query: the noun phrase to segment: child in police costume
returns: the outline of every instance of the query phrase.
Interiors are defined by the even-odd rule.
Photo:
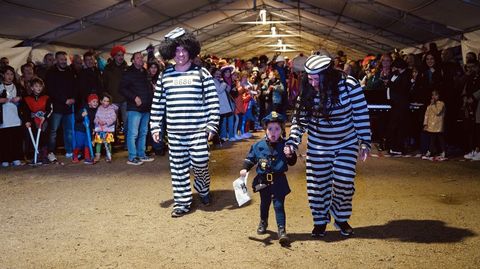
[[[285,196],[291,192],[288,183],[285,173],[288,169],[288,165],[294,165],[297,159],[297,155],[284,152],[285,141],[282,136],[282,132],[285,119],[283,115],[273,111],[262,120],[266,134],[264,138],[253,144],[244,162],[240,175],[245,176],[248,170],[257,164],[257,175],[252,182],[253,186],[254,192],[260,192],[260,223],[257,230],[257,234],[265,234],[268,224],[269,205],[273,202],[278,229],[279,240],[281,244],[289,243],[285,228],[286,218],[284,207]]]

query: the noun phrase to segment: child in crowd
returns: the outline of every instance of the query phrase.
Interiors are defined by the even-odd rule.
[[[9,165],[18,166],[25,164],[21,160],[24,158],[22,145],[23,139],[23,135],[22,120],[23,116],[20,106],[22,100],[21,96],[20,87],[16,87],[15,82],[15,71],[13,67],[9,66],[5,66],[0,72],[3,76],[3,80],[0,84],[0,160],[2,167],[8,167]]]
[[[269,207],[272,201],[275,212],[276,220],[278,228],[279,243],[284,244],[288,243],[288,239],[285,228],[286,220],[284,205],[285,196],[291,192],[288,183],[285,173],[288,169],[288,165],[294,165],[298,157],[290,151],[284,152],[285,141],[281,135],[284,127],[285,118],[280,114],[274,111],[262,120],[266,134],[264,138],[254,144],[251,148],[244,162],[240,175],[245,176],[248,170],[257,165],[256,170],[257,174],[252,184],[254,192],[260,192],[260,222],[257,231],[258,234],[265,234],[268,224]]]
[[[249,121],[254,120],[252,113],[252,107],[251,103],[253,100],[251,92],[255,90],[253,90],[253,86],[250,82],[249,79],[249,75],[247,71],[243,71],[241,74],[240,86],[243,88],[242,101],[243,99],[244,116],[243,114],[241,125],[240,127],[242,135],[242,138],[250,138],[253,136],[252,135],[249,131],[248,125]]]
[[[117,118],[117,113],[118,107],[111,102],[112,99],[110,95],[105,93],[100,101],[101,105],[98,109],[94,119],[95,127],[95,137],[94,141],[96,144],[95,162],[100,160],[102,144],[105,144],[106,156],[106,161],[111,163],[111,144],[114,140],[115,125]]]
[[[93,155],[92,157],[93,152],[90,152],[90,145],[88,139],[87,132],[92,133],[94,127],[93,123],[97,110],[99,104],[98,101],[98,96],[95,94],[90,94],[87,98],[87,105],[83,108],[76,112],[75,119],[75,147],[73,151],[73,157],[72,162],[76,163],[80,162],[78,157],[83,151],[84,157],[84,164],[94,164]],[[89,121],[89,126],[88,131],[84,124],[85,117],[88,117]]]
[[[432,93],[430,105],[427,107],[424,118],[424,130],[429,137],[430,144],[429,149],[423,158],[424,159],[442,161],[446,160],[445,153],[444,123],[445,109],[445,103],[439,100],[440,96],[438,91],[434,90]],[[437,142],[440,148],[440,155],[434,158],[432,154],[436,152],[436,146]]]
[[[25,111],[24,113],[25,117],[25,128],[32,128],[32,133],[37,135],[37,129],[41,130],[38,148],[39,155],[37,164],[48,163],[47,152],[47,141],[48,143],[47,131],[48,119],[52,113],[53,109],[52,104],[49,97],[44,94],[44,81],[36,77],[29,81],[29,85],[31,94],[24,98],[25,106],[24,105]]]

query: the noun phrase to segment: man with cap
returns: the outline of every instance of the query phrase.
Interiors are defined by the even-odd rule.
[[[308,132],[306,166],[307,193],[314,224],[314,228],[311,235],[316,238],[325,236],[326,227],[333,215],[335,226],[340,229],[342,235],[349,236],[353,234],[353,230],[347,222],[351,215],[356,163],[360,148],[361,159],[365,160],[371,145],[371,135],[369,117],[367,106],[361,87],[357,80],[333,68],[331,58],[323,55],[311,55],[305,63],[305,73],[301,83],[301,93],[297,99],[290,135],[285,148],[286,152],[296,151],[304,133]]]
[[[159,78],[156,86],[151,111],[151,117],[150,124],[152,137],[155,142],[159,142],[161,130],[165,127],[169,144],[169,155],[174,201],[171,217],[180,217],[189,212],[192,201],[192,192],[190,184],[190,168],[193,167],[194,179],[194,187],[200,196],[202,204],[210,205],[210,177],[208,169],[209,154],[208,149],[208,141],[218,132],[219,118],[219,103],[217,91],[212,77],[206,69],[193,64],[192,60],[200,53],[200,43],[192,33],[181,28],[177,28],[165,35],[165,40],[161,42],[159,50],[162,57],[165,61],[174,60],[176,64],[168,66]],[[166,125],[161,124],[166,117]]]
[[[408,128],[410,124],[409,120],[410,108],[409,96],[411,87],[411,75],[410,71],[407,71],[408,65],[403,59],[397,58],[392,63],[392,76],[387,83],[387,98],[391,106],[389,121],[387,129],[387,144],[390,148],[389,153],[392,155],[402,155],[404,152],[404,142],[407,136]]]
[[[126,51],[123,46],[117,45],[112,48],[110,54],[113,59],[109,62],[105,68],[103,75],[103,86],[106,92],[108,92],[112,97],[112,103],[116,105],[119,108],[121,117],[117,117],[123,121],[123,131],[125,138],[125,148],[127,148],[127,134],[128,130],[127,117],[127,103],[124,97],[120,92],[120,84],[123,74],[128,67],[126,62],[124,59],[124,55]]]
[[[262,120],[263,126],[265,130],[265,137],[251,146],[251,148],[244,162],[240,175],[244,177],[248,171],[256,165],[256,170],[257,174],[253,181],[252,185],[254,192],[260,192],[260,222],[256,233],[265,235],[268,224],[269,207],[272,202],[274,207],[276,220],[278,228],[278,234],[280,243],[285,245],[288,241],[285,225],[286,225],[286,216],[284,206],[285,197],[291,192],[288,183],[285,173],[288,169],[288,165],[295,165],[297,158],[296,154],[291,153],[287,154],[284,150],[285,146],[285,141],[282,135],[284,127],[285,117],[277,112],[273,111]]]

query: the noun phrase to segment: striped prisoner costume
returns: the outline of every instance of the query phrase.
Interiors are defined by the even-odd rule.
[[[169,145],[169,155],[174,201],[174,209],[178,208],[187,213],[192,202],[192,192],[190,184],[190,168],[193,167],[194,179],[194,187],[201,196],[209,195],[210,179],[208,168],[209,153],[208,148],[208,132],[218,133],[219,115],[219,101],[214,82],[211,75],[205,68],[201,68],[192,64],[191,68],[185,72],[177,72],[173,66],[168,67],[160,77],[157,83],[152,104],[150,125],[152,134],[160,132],[162,128],[166,128]],[[162,126],[163,117],[166,117],[166,126]]]
[[[288,144],[298,148],[304,133],[308,133],[306,165],[307,193],[315,226],[330,223],[330,214],[339,222],[348,221],[352,210],[352,198],[355,190],[354,185],[355,170],[359,147],[359,143],[366,144],[370,149],[371,139],[369,116],[367,106],[362,89],[357,80],[349,76],[345,79],[341,79],[338,85],[339,89],[339,103],[330,114],[329,122],[318,112],[301,111],[297,120],[293,120]],[[320,100],[317,94],[314,100],[314,106],[319,104]]]

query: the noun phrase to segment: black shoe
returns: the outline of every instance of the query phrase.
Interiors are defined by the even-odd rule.
[[[182,217],[184,215],[188,213],[188,211],[183,210],[179,208],[175,208],[175,210],[174,208],[171,214],[171,217],[174,218]]]
[[[210,200],[210,195],[208,194],[204,196],[200,196],[201,203],[206,206],[210,205],[211,201]]]
[[[314,225],[314,229],[312,231],[311,236],[314,238],[324,237],[326,234],[326,228],[327,224],[324,224],[320,225]]]
[[[261,220],[258,226],[257,230],[257,234],[262,235],[266,233],[268,225],[268,222],[265,220]]]
[[[353,229],[348,223],[349,222],[339,222],[335,221],[335,227],[340,230],[340,233],[344,236],[350,236],[354,234]]]
[[[279,243],[283,245],[289,243],[289,239],[287,235],[286,230],[284,226],[279,226],[278,229]]]

